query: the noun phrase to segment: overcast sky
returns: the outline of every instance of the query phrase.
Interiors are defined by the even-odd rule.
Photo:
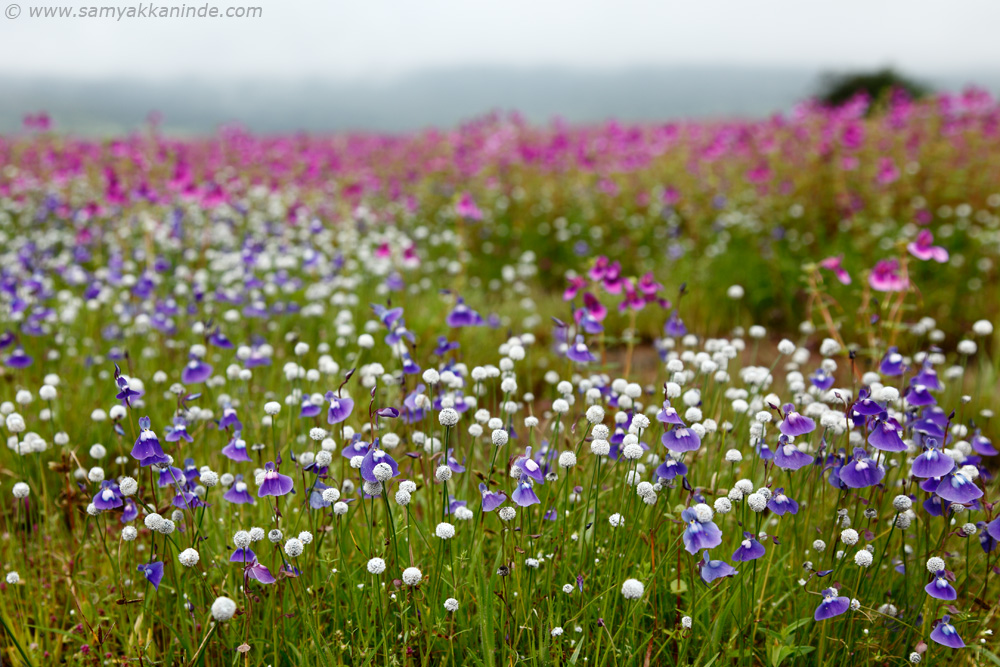
[[[1000,25],[1000,0],[218,0],[221,9],[242,3],[263,8],[261,19],[134,19],[32,18],[29,11],[53,0],[0,0],[0,6],[19,5],[20,15],[14,19],[0,17],[0,74],[41,74],[98,77],[130,75],[148,78],[175,78],[194,74],[201,78],[270,76],[350,79],[394,76],[429,67],[471,65],[556,66],[618,68],[633,65],[770,65],[811,68],[868,67],[890,64],[918,73],[1000,69],[1000,46],[995,33]],[[76,7],[87,3],[127,7],[129,0],[62,0]],[[201,0],[188,0],[188,6],[202,6]],[[155,5],[169,7],[173,0]]]

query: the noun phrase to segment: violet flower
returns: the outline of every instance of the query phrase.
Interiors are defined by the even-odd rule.
[[[907,446],[903,441],[899,433],[900,429],[898,423],[894,419],[890,419],[886,413],[882,413],[868,437],[867,442],[875,448],[882,451],[893,452],[902,452],[907,450]]]
[[[948,581],[945,576],[943,571],[939,571],[934,580],[926,585],[924,590],[932,597],[939,600],[951,601],[957,599],[957,592],[954,588]]]
[[[950,623],[950,616],[945,615],[930,634],[930,638],[937,643],[944,646],[955,649],[962,648],[966,645],[958,634],[956,629]]]
[[[533,490],[533,483],[530,478],[522,478],[513,492],[511,498],[519,507],[526,507],[535,504],[539,504],[540,500]]]
[[[388,453],[380,449],[376,441],[368,450],[363,459],[360,471],[363,479],[368,482],[384,482],[391,478],[399,475],[398,465]],[[388,467],[390,475],[386,477],[381,473],[386,469],[380,468],[377,472],[376,468],[384,463]]]
[[[480,483],[479,488],[482,498],[481,507],[483,512],[492,512],[505,502],[506,498],[506,494],[501,491],[495,492],[488,489],[484,483]]]
[[[137,571],[142,573],[150,584],[154,585],[154,589],[158,590],[158,586],[162,579],[164,574],[163,570],[164,566],[163,562],[158,561],[150,563],[137,565]]]
[[[864,449],[856,448],[852,459],[839,470],[839,478],[846,487],[855,489],[871,487],[881,482],[885,475],[885,467],[868,457]]]
[[[262,584],[274,584],[276,580],[267,567],[255,560],[247,565],[244,570],[244,575],[245,581],[252,579],[257,581]]]
[[[583,364],[596,362],[597,358],[591,353],[585,343],[583,335],[577,335],[576,342],[568,346],[566,352],[567,358],[576,363]]]
[[[661,443],[669,450],[674,452],[681,453],[692,451],[699,449],[701,442],[699,437],[696,432],[686,427],[676,427],[664,433],[661,439]]]
[[[691,554],[695,554],[699,551],[714,548],[720,545],[722,541],[722,532],[712,520],[702,522],[698,520],[697,512],[692,506],[683,510],[681,518],[687,524],[682,537],[686,550]]]
[[[213,371],[213,367],[195,355],[191,355],[189,360],[182,372],[181,379],[182,383],[187,384],[193,384],[202,383],[210,377]]]
[[[140,433],[131,452],[131,456],[139,461],[140,467],[144,467],[157,464],[166,463],[170,460],[164,453],[156,435],[150,428],[150,420],[147,415],[139,419]]]
[[[258,497],[273,496],[282,496],[287,494],[293,490],[293,481],[291,477],[279,473],[275,468],[273,462],[268,462],[265,466],[264,478],[259,488]]]
[[[465,304],[463,299],[459,297],[453,309],[446,318],[447,325],[454,328],[465,327],[482,326],[484,322],[482,317],[475,311],[470,308]]]
[[[913,460],[911,471],[911,476],[922,478],[933,478],[946,476],[956,467],[952,458],[944,454],[938,447],[938,441],[934,438],[925,438],[925,444],[926,450]]]
[[[526,477],[539,484],[543,484],[545,478],[540,466],[531,457],[531,447],[527,447],[525,451],[525,456],[516,459],[515,464],[522,472],[522,481]]]
[[[783,406],[783,410],[785,417],[779,424],[779,429],[784,436],[795,437],[805,435],[815,430],[816,426],[815,421],[796,412],[793,405],[789,403]]]
[[[233,484],[227,492],[223,495],[223,499],[234,504],[255,504],[255,500],[249,492],[247,485],[243,480],[242,475],[237,475]]]
[[[966,505],[983,496],[983,492],[974,481],[970,480],[959,470],[942,477],[935,490],[936,494],[948,502]]]
[[[774,452],[773,457],[773,461],[779,468],[787,470],[797,470],[809,465],[814,462],[814,457],[800,450],[784,436],[782,436],[777,447]]]
[[[933,246],[933,235],[931,231],[927,229],[923,229],[919,233],[916,240],[907,245],[907,249],[911,255],[923,261],[933,260],[939,263],[947,262],[949,258],[949,253],[942,246]]]
[[[101,484],[101,488],[93,499],[93,503],[98,509],[103,511],[123,506],[123,501],[115,483],[110,480],[104,480]]]
[[[328,413],[328,423],[332,425],[345,421],[351,414],[354,408],[354,401],[348,397],[339,397],[332,391],[328,391],[324,397],[330,402],[330,407]]]
[[[784,488],[778,488],[772,495],[766,506],[776,515],[781,516],[787,513],[793,515],[797,514],[799,507],[798,503],[789,497],[784,492]]]
[[[846,596],[839,596],[837,589],[833,588],[829,588],[822,591],[824,598],[816,609],[814,615],[814,621],[820,621],[827,620],[845,613],[850,606],[850,599]]]
[[[736,576],[739,572],[730,565],[723,561],[710,559],[708,550],[704,550],[702,560],[699,564],[701,577],[706,583],[710,583],[720,578]]]
[[[743,562],[752,561],[761,558],[765,553],[765,548],[751,533],[746,531],[743,533],[744,539],[734,553],[731,559],[735,562]]]

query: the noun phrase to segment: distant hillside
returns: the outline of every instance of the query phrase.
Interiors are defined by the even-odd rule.
[[[491,110],[518,110],[537,123],[559,116],[573,122],[593,122],[613,117],[625,120],[640,120],[697,117],[759,116],[785,109],[816,91],[821,72],[794,69],[722,67],[634,68],[620,71],[592,72],[556,68],[522,69],[501,67],[426,70],[388,81],[374,83],[307,80],[289,81],[180,81],[154,82],[122,80],[27,79],[0,76],[0,133],[18,130],[25,111],[48,110],[61,130],[100,135],[119,132],[141,125],[152,110],[161,112],[168,132],[187,134],[208,132],[223,123],[234,121],[261,132],[361,129],[400,131],[432,125],[449,126]],[[970,72],[941,77],[915,77],[937,89],[958,89],[972,82],[996,92],[1000,87],[1000,72]]]

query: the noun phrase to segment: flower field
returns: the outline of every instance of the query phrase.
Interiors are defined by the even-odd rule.
[[[52,129],[45,115],[31,116],[23,133],[0,137],[0,423],[7,446],[0,456],[1,663],[20,665],[814,665],[998,665],[1000,489],[995,481],[1000,348],[1000,105],[981,91],[912,102],[898,96],[874,110],[862,99],[834,111],[809,103],[760,121],[534,126],[511,114],[405,135],[258,135],[230,126],[209,137],[178,139],[148,128],[108,140],[77,139]]]

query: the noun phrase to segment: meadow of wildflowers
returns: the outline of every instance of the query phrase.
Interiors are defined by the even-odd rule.
[[[897,97],[873,115],[862,100],[834,112],[807,104],[787,115],[757,122],[539,128],[506,116],[410,135],[258,136],[231,127],[210,138],[180,140],[149,130],[103,142],[66,137],[33,115],[30,132],[0,138],[0,425],[8,447],[0,454],[1,663],[23,665],[625,665],[1000,664],[994,636],[1000,592],[1000,490],[994,480],[1000,334],[994,327],[1000,307],[1000,105],[974,90],[917,104]]]

